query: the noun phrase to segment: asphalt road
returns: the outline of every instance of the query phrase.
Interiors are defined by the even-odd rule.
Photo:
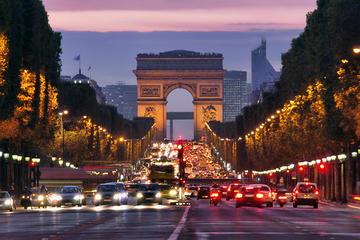
[[[25,210],[19,209],[12,213],[6,212],[0,212],[0,239],[95,239],[210,239],[290,239],[294,240],[299,239],[360,239],[360,210],[346,207],[336,207],[324,205],[320,205],[319,209],[303,206],[293,209],[290,204],[284,207],[265,208],[244,207],[236,209],[233,202],[223,201],[221,205],[216,207],[210,207],[208,200],[192,200],[192,207],[178,207],[166,205],[122,206],[99,206],[69,207]]]

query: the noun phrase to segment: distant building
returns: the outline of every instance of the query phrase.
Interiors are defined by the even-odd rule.
[[[106,104],[115,106],[117,109],[118,113],[123,115],[124,118],[128,119],[132,119],[137,116],[137,86],[135,85],[129,85],[120,84],[116,85],[108,85],[103,88],[103,91],[105,95],[106,99]]]
[[[266,41],[267,40],[263,39],[260,46],[255,49],[251,51],[251,60],[252,66],[251,64],[252,74],[252,84],[251,103],[255,103],[260,101],[261,94],[268,89],[263,85],[270,85],[274,86],[275,82],[279,80],[281,73],[276,71],[268,60],[266,56]]]
[[[248,103],[248,92],[247,75],[246,71],[227,71],[224,76],[223,83],[223,96],[224,100],[223,105],[223,121],[226,122],[235,121],[236,116],[240,114],[243,107],[245,107]]]
[[[103,93],[102,92],[102,88],[98,86],[97,82],[84,75],[81,73],[81,69],[79,69],[79,73],[75,75],[75,76],[71,78],[71,76],[60,76],[60,80],[63,81],[69,82],[73,82],[76,84],[89,84],[95,91],[96,95],[96,99],[99,104],[105,104],[105,97]]]

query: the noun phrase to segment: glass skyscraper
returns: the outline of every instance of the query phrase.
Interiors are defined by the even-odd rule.
[[[224,100],[223,107],[223,122],[235,121],[236,116],[240,114],[243,107],[245,107],[248,103],[248,92],[247,75],[246,71],[227,71],[224,76],[223,83],[223,96]]]

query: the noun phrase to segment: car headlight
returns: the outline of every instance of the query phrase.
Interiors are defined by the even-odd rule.
[[[126,198],[127,197],[127,193],[126,192],[122,192],[124,193],[121,193],[121,198]]]
[[[176,190],[172,190],[168,193],[172,196],[174,196],[178,193],[177,192]]]
[[[143,198],[143,194],[141,193],[137,193],[136,197],[137,195],[137,198]]]
[[[43,201],[44,200],[44,196],[40,195],[39,194],[38,199],[39,201]]]
[[[98,201],[102,199],[102,196],[100,194],[96,194],[95,196],[95,200]]]
[[[156,193],[155,197],[158,198],[160,198],[162,196],[160,192],[159,192],[157,193]]]
[[[114,194],[113,198],[117,200],[121,198],[121,196],[118,192],[117,194]]]
[[[79,194],[74,196],[74,200],[82,200],[83,198],[83,196]]]
[[[54,194],[50,196],[50,200],[53,201],[58,201],[62,200],[62,197],[60,195]]]
[[[12,200],[10,199],[6,199],[8,200],[5,200],[4,204],[7,205],[11,205],[12,204]]]

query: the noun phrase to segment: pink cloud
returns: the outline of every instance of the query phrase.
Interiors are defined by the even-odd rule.
[[[206,0],[207,5],[204,0],[184,0],[180,1],[174,0],[144,0],[142,5],[139,0],[128,1],[108,0],[104,1],[92,0],[43,0],[48,11],[51,26],[57,30],[90,31],[97,31],[101,32],[110,31],[240,31],[252,29],[302,29],[305,25],[306,13],[315,8],[313,0],[304,0],[300,1],[290,0],[275,1],[263,0],[250,1],[240,0]],[[205,7],[200,7],[201,2]]]

